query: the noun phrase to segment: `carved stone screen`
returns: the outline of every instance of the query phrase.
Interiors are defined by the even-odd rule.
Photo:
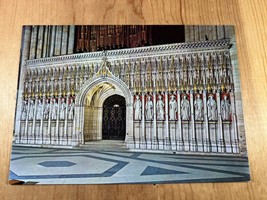
[[[10,180],[34,181],[40,184],[72,184],[137,183],[209,182],[228,181],[246,181],[250,179],[242,108],[241,91],[234,26],[174,26],[110,25],[108,26],[23,26],[22,51],[20,59],[18,88],[10,176]]]

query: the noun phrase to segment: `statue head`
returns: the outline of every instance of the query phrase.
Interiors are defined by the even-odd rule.
[[[162,98],[162,96],[160,95],[158,95],[158,99],[161,100]]]
[[[223,98],[225,100],[227,100],[228,96],[227,98],[227,95],[224,95]]]
[[[198,94],[196,95],[197,99],[200,99],[200,95]]]
[[[136,99],[138,100],[139,99],[139,95],[136,95]]]

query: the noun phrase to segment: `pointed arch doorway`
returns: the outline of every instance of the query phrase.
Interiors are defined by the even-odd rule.
[[[109,97],[104,101],[103,106],[103,115],[102,120],[103,118],[102,125],[102,139],[105,140],[125,140],[126,130],[126,107],[125,98],[119,95],[116,94]]]

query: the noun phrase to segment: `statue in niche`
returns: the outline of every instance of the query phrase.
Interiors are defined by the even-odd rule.
[[[56,120],[57,119],[58,105],[56,101],[56,99],[53,99],[52,109],[51,118],[52,120]]]
[[[36,118],[37,120],[41,120],[42,119],[43,111],[43,105],[41,99],[39,99],[38,102],[37,111]]]
[[[66,107],[65,99],[63,97],[62,100],[60,110],[60,119],[63,120],[65,119]]]
[[[230,114],[230,107],[231,105],[226,94],[225,96],[224,94],[223,99],[221,102],[221,109],[222,119],[225,120],[229,120]]]
[[[30,100],[30,104],[29,113],[29,120],[33,120],[34,116],[34,111],[35,107],[34,109],[35,104],[34,106],[34,100]]]
[[[46,103],[44,108],[43,117],[45,120],[48,120],[49,117],[50,107],[49,99],[46,99]]]
[[[214,99],[213,95],[209,95],[207,103],[208,113],[208,119],[211,120],[216,120],[217,118],[217,113],[216,115],[217,111],[217,107],[216,102]]]
[[[147,98],[146,107],[145,105],[146,109],[146,120],[152,120],[153,118],[153,103],[151,99],[151,98],[150,94]]]
[[[134,114],[135,120],[141,120],[141,113],[142,107],[142,103],[139,97],[139,95],[136,95],[136,98],[134,104],[135,113],[134,111],[135,116]]]
[[[164,120],[164,103],[162,99],[162,97],[159,93],[158,97],[157,106],[157,119],[160,120]]]
[[[181,119],[184,120],[189,120],[190,118],[190,104],[188,98],[187,100],[187,95],[184,95],[182,100],[181,103]]]
[[[24,99],[22,107],[21,120],[26,120],[27,116],[27,101],[25,100]]]
[[[197,94],[196,97],[196,99],[194,103],[195,111],[195,120],[203,120],[203,111],[202,113],[203,107],[203,102],[201,98],[200,99],[200,94]]]
[[[177,102],[174,95],[171,95],[171,98],[169,104],[169,110],[170,120],[175,120],[177,119],[176,117],[177,109],[178,105],[177,107]]]
[[[75,106],[72,98],[71,97],[69,106],[68,111],[69,109],[68,115],[68,119],[72,120],[73,118],[74,120],[74,106]]]

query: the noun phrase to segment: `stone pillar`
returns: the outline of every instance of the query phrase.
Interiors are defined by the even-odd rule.
[[[55,46],[54,55],[56,56],[60,55],[61,50],[62,36],[62,26],[56,26],[56,33]]]
[[[217,140],[218,148],[218,152],[225,152],[225,143],[224,138],[223,127],[221,113],[221,105],[220,92],[219,89],[216,93],[216,97],[218,116],[218,131]]]
[[[69,102],[69,95],[67,95],[65,103],[66,103],[66,110],[65,114],[64,127],[64,132],[63,136],[64,144],[67,145],[68,143],[68,118]]]
[[[36,53],[36,57],[37,59],[42,57],[43,43],[44,27],[45,26],[39,26],[38,33],[37,46]]]
[[[210,152],[211,150],[211,145],[210,141],[209,128],[208,116],[207,109],[207,92],[205,89],[203,92],[203,97],[204,113],[204,118],[205,132],[205,136],[204,151],[206,152]]]
[[[48,41],[49,30],[49,26],[44,26],[44,36],[43,43],[42,56],[40,57],[44,58],[47,57],[47,50],[49,45],[48,44],[49,39]]]
[[[55,40],[56,30],[56,26],[52,26],[51,36],[50,43],[50,47],[49,56],[51,57],[55,55],[54,53],[55,45]]]
[[[38,97],[36,94],[35,98],[34,113],[33,119],[32,130],[32,135],[30,143],[35,144],[36,144],[36,134],[37,136],[36,131],[36,117],[38,101]]]
[[[76,26],[73,25],[69,26],[69,30],[68,41],[68,50],[67,54],[73,54],[74,52],[74,45],[75,31],[75,27]]]
[[[23,96],[22,96],[24,88],[24,82],[26,74],[26,69],[25,62],[29,57],[30,52],[31,36],[31,26],[24,26],[22,30],[23,41],[22,42],[22,49],[20,69],[19,75],[20,75],[18,84],[19,86],[17,92],[16,112],[15,121],[15,130],[14,137],[15,143],[26,143],[27,141],[27,134],[28,118],[28,114],[27,112],[27,116],[25,124],[25,132],[21,134],[20,126],[21,128],[21,116],[22,106]],[[27,111],[28,113],[29,111],[29,101]]]
[[[31,41],[30,50],[30,54],[29,59],[35,59],[36,55],[36,47],[37,43],[36,39],[37,41],[37,36],[38,26],[33,26],[32,28]]]
[[[68,26],[63,26],[62,35],[61,50],[61,55],[65,55],[67,54],[68,40]]]
[[[217,28],[217,39],[224,39],[225,37],[225,33],[224,35],[225,29],[224,31],[224,26],[220,25],[218,25]]]
[[[141,141],[140,148],[142,149],[146,149],[146,129],[145,124],[146,126],[145,119],[145,93],[142,93],[142,132]]]
[[[192,42],[195,41],[195,29],[193,25],[188,26],[190,27],[190,37],[188,42]]]
[[[182,127],[181,114],[180,109],[181,105],[180,101],[181,97],[181,91],[178,92],[177,102],[178,104],[177,103],[178,107],[178,130],[179,134],[178,139],[178,150],[180,151],[184,151],[184,141]]]
[[[195,124],[194,109],[194,95],[193,91],[190,91],[190,105],[191,123],[190,123],[192,128],[191,131],[192,129],[191,145],[191,146],[190,150],[193,151],[198,151],[198,147],[196,134],[195,130],[196,132]]]
[[[165,108],[165,131],[164,146],[165,150],[170,150],[170,145],[169,130],[169,95],[167,91],[165,93],[165,103],[166,101]]]
[[[190,26],[188,25],[186,25],[184,26],[185,30],[185,42],[189,42],[190,40]]]
[[[158,149],[158,144],[157,129],[157,108],[156,110],[157,103],[156,98],[157,100],[156,96],[156,92],[153,92],[153,128],[152,143],[152,149]]]

